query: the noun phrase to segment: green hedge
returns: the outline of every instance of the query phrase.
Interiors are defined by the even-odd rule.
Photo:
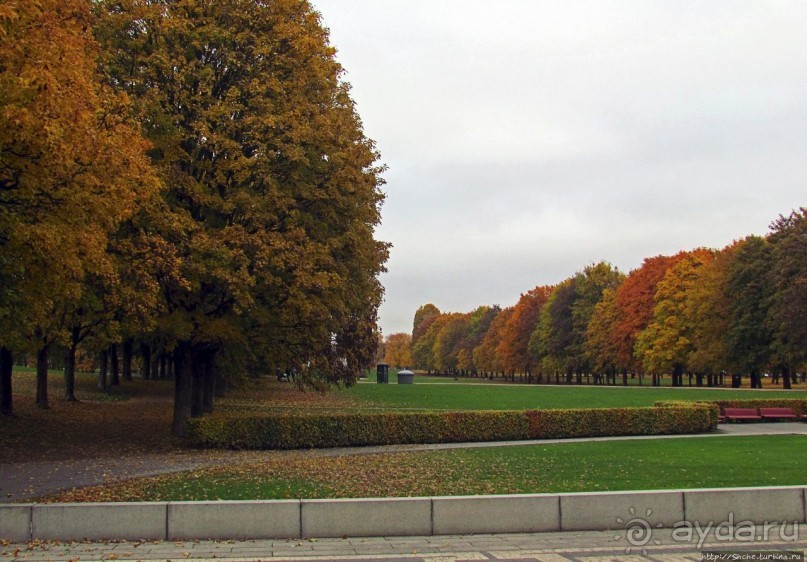
[[[402,444],[498,441],[626,435],[684,434],[709,432],[717,427],[717,416],[708,405],[672,405],[663,407],[513,411],[401,412],[327,414],[315,415],[221,415],[195,419],[190,422],[190,437],[197,446],[220,448],[249,449],[289,449]]]

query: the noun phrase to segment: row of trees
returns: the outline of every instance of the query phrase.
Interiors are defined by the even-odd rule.
[[[188,417],[212,410],[216,382],[232,370],[295,368],[310,377],[350,383],[374,357],[377,311],[384,291],[378,280],[388,254],[388,245],[373,239],[383,201],[381,167],[374,143],[366,137],[318,13],[306,1],[200,0],[8,0],[0,8],[0,410],[12,413],[11,367],[14,353],[37,357],[39,407],[48,407],[46,375],[50,350],[67,349],[67,398],[74,399],[71,380],[77,350],[105,358],[121,344],[125,370],[138,353],[147,367],[156,353],[169,356],[176,382],[173,433],[183,435]]]
[[[522,295],[514,307],[482,306],[469,313],[443,313],[431,303],[417,309],[411,337],[411,363],[414,367],[442,372],[526,377],[529,381],[560,380],[581,382],[583,377],[616,382],[616,376],[651,374],[655,384],[657,375],[671,374],[674,386],[682,386],[685,373],[697,379],[697,385],[717,383],[725,373],[750,376],[752,387],[761,387],[761,373],[772,372],[790,389],[792,373],[807,367],[807,232],[807,211],[803,208],[773,222],[769,236],[750,236],[721,250],[701,249],[645,259],[642,266],[626,275],[604,262],[592,265],[555,286],[540,286]],[[387,342],[403,339],[404,334],[393,334]]]

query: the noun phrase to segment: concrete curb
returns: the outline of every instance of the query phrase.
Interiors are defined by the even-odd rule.
[[[798,486],[781,487],[741,488],[557,494],[402,498],[194,502],[48,504],[0,505],[0,538],[14,542],[34,540],[72,540],[137,539],[162,540],[246,539],[336,537],[457,535],[463,534],[622,530],[634,526],[649,528],[668,528],[685,523],[696,525],[780,524],[807,523],[807,488]]]

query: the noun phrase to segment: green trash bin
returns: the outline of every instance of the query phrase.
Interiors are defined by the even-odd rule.
[[[377,374],[377,384],[389,384],[389,365],[385,363],[379,363],[376,368]]]

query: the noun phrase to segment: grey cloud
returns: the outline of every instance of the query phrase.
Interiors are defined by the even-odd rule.
[[[388,195],[378,236],[395,244],[383,281],[388,289],[380,320],[385,333],[410,330],[415,308],[429,301],[444,310],[469,310],[481,304],[513,305],[520,294],[538,284],[557,283],[591,262],[605,259],[626,270],[639,266],[644,257],[702,246],[720,247],[751,233],[762,234],[777,215],[804,204],[803,186],[807,168],[807,77],[807,4],[798,1],[712,2],[633,2],[501,0],[313,0],[330,30],[369,136],[376,140],[387,165]]]

